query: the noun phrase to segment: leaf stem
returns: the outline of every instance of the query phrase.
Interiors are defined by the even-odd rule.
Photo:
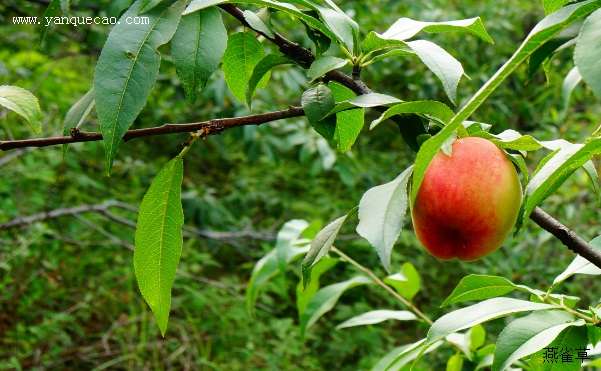
[[[422,312],[409,301],[396,292],[395,290],[385,283],[369,269],[360,264],[338,249],[336,247],[332,246],[330,250],[339,255],[339,256],[365,273],[371,278],[380,286],[386,290],[397,299],[402,302],[405,306],[430,326],[433,324],[432,320]]]

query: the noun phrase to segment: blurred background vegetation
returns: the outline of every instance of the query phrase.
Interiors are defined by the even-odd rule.
[[[104,150],[100,142],[73,144],[63,160],[60,147],[18,150],[0,153],[0,222],[59,209],[116,201],[130,206],[109,208],[107,213],[88,213],[54,218],[17,228],[0,230],[0,369],[199,369],[346,370],[369,369],[391,348],[424,338],[428,328],[417,323],[390,322],[335,331],[335,324],[371,309],[402,309],[377,287],[359,287],[344,294],[338,306],[312,328],[304,342],[300,340],[293,285],[284,291],[274,284],[266,286],[253,319],[247,313],[243,297],[245,285],[256,261],[272,248],[277,229],[290,218],[327,223],[357,205],[362,194],[371,187],[391,180],[413,162],[414,156],[393,125],[382,125],[372,132],[365,130],[350,153],[338,154],[302,118],[230,130],[195,146],[185,160],[183,203],[188,233],[174,287],[169,331],[163,339],[135,284],[132,261],[135,210],[156,173],[178,150],[186,134],[138,139],[121,145],[111,178],[104,175]],[[0,3],[0,85],[17,85],[35,93],[44,113],[44,136],[61,135],[66,111],[91,87],[95,63],[111,26],[53,26],[46,30],[45,42],[38,48],[39,27],[12,25],[12,16],[42,16],[47,3],[10,0]],[[363,1],[336,1],[361,27],[363,36],[371,30],[382,32],[401,16],[430,22],[480,16],[496,44],[490,45],[466,34],[424,35],[441,45],[462,62],[469,79],[463,79],[458,89],[461,105],[505,62],[544,13],[539,1],[505,0],[470,2],[431,0],[411,2],[371,0]],[[533,223],[493,255],[474,263],[440,262],[429,256],[418,244],[408,221],[393,253],[393,268],[409,260],[421,274],[423,287],[414,302],[433,319],[447,312],[438,307],[462,277],[471,273],[501,275],[520,284],[545,289],[574,256]],[[547,79],[542,72],[529,81],[523,65],[472,118],[493,125],[495,133],[510,128],[544,139],[583,140],[598,124],[601,108],[588,89],[578,86],[566,111],[561,94],[562,79],[572,66],[570,52],[554,59]],[[187,105],[165,46],[160,75],[148,103],[134,124],[135,128],[191,122],[249,114],[248,108],[234,99],[218,71],[194,106]],[[437,78],[414,58],[374,64],[363,72],[363,80],[375,91],[407,100],[434,99],[449,103]],[[601,233],[598,210],[584,172],[578,172],[542,205],[545,210],[589,240]],[[274,70],[270,85],[257,94],[251,114],[297,106],[308,81],[300,69],[285,67]],[[373,249],[349,227],[336,246],[381,276],[385,274]],[[118,16],[130,1],[92,1],[73,1],[73,15]],[[0,110],[0,141],[32,137],[23,120],[6,110]],[[566,292],[583,296],[586,304],[600,300],[593,279],[579,277],[565,285]],[[278,14],[274,24],[285,36],[310,48],[302,25]],[[356,271],[340,263],[321,278],[323,285],[349,278]],[[443,363],[453,350],[439,348],[417,365],[425,370]],[[93,111],[81,130],[97,131],[98,122]],[[496,337],[502,324],[485,324],[490,341]],[[545,153],[539,151],[526,160],[532,171]],[[229,32],[242,29],[235,20],[223,14]],[[288,274],[299,275],[300,261]]]

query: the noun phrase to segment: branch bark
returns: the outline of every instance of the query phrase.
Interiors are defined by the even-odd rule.
[[[236,127],[248,125],[258,125],[277,120],[295,117],[304,116],[304,110],[300,107],[291,107],[287,109],[278,111],[254,115],[240,117],[216,119],[208,121],[196,123],[178,124],[165,124],[161,126],[149,128],[128,130],[122,140],[127,141],[135,138],[168,134],[190,132],[202,130],[204,135],[214,135],[221,134],[224,130]],[[81,142],[98,141],[102,140],[102,133],[98,132],[82,132],[76,129],[72,129],[70,136],[8,141],[0,141],[0,150],[5,151],[18,148],[31,147],[43,147],[64,144]]]

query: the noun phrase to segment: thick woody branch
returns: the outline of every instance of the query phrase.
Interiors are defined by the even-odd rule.
[[[289,118],[303,116],[305,111],[300,107],[289,107],[288,109],[279,111],[241,117],[217,119],[204,122],[181,124],[166,124],[156,127],[141,129],[128,130],[122,140],[127,141],[135,138],[168,134],[190,132],[202,130],[203,135],[214,135],[219,134],[225,130],[236,127],[248,125],[258,125],[269,122]],[[79,142],[98,141],[102,140],[102,134],[99,132],[81,132],[75,129],[71,129],[71,136],[34,139],[7,141],[0,142],[0,150],[5,151],[18,148],[29,147],[42,147]]]
[[[540,208],[536,207],[529,217],[542,228],[548,231],[563,243],[569,249],[578,254],[601,269],[601,251],[597,250],[583,239],[576,233],[552,217]]]

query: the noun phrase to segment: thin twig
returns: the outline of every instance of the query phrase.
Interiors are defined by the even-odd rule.
[[[395,290],[385,283],[369,269],[365,267],[351,258],[347,255],[335,247],[331,247],[331,250],[356,267],[365,273],[371,278],[380,286],[386,290],[397,299],[401,302],[410,310],[425,322],[432,326],[432,320],[422,312],[415,306],[411,302],[407,300],[395,291]]]
[[[135,138],[178,133],[192,132],[202,130],[204,135],[214,135],[221,134],[224,130],[236,127],[250,125],[260,125],[265,123],[282,119],[304,116],[304,110],[300,107],[291,107],[287,109],[278,111],[261,114],[240,117],[217,119],[196,123],[174,124],[165,124],[161,126],[149,128],[128,130],[122,140],[127,141]],[[7,141],[0,141],[0,150],[5,151],[18,148],[31,147],[43,147],[64,144],[81,142],[98,141],[102,140],[102,133],[98,132],[82,132],[78,130],[72,130],[70,136]]]

